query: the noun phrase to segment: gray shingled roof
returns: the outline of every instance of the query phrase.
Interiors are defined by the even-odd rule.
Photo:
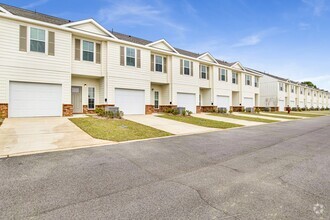
[[[288,79],[287,79],[277,76],[264,72],[262,72],[258,70],[253,69],[248,67],[244,67],[248,70],[253,71],[264,75],[272,77],[276,79],[284,81],[289,81],[287,80],[291,81]]]
[[[66,24],[71,22],[72,21],[68,20],[51,16],[37,12],[16,7],[0,3],[1,8],[2,7],[11,13],[15,15],[23,17],[41,21],[53,24],[60,25]],[[138,44],[142,45],[146,45],[151,43],[154,41],[151,41],[144,39],[112,31],[112,34],[118,38],[118,39]],[[190,57],[197,58],[203,54],[201,54],[192,52],[178,48],[174,48],[179,52],[177,53]],[[218,63],[229,67],[236,63],[234,62],[231,63],[217,59],[216,60]]]
[[[15,15],[23,17],[41,21],[53,24],[60,25],[62,25],[70,22],[72,21],[47,15],[37,12],[16,7],[0,3],[1,8],[2,7],[11,13]]]

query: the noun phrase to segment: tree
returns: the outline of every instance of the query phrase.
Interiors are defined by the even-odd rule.
[[[316,84],[315,86],[311,81],[304,81],[306,82],[302,82],[300,83],[306,85],[310,87],[317,88]]]

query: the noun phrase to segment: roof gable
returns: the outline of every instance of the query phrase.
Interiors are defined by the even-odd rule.
[[[146,45],[147,46],[155,48],[162,50],[168,51],[171,52],[178,53],[176,49],[169,44],[166,40],[162,39],[157,41],[156,41]]]
[[[92,19],[89,19],[80,21],[76,22],[72,22],[67,24],[62,25],[62,26],[76,29],[84,31],[91,33],[105,36],[109,36],[113,38],[117,38],[114,35],[104,28],[102,26]]]
[[[205,53],[198,57],[198,59],[203,60],[208,62],[217,63],[216,59],[209,53],[207,53],[209,52]]]
[[[6,13],[7,14],[11,14],[9,15],[13,14],[11,13],[3,7],[0,6],[0,12]]]
[[[235,62],[231,67],[239,70],[245,71],[245,69],[239,62]]]

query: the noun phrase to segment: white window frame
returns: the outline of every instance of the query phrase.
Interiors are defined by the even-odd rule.
[[[284,90],[283,86],[284,88],[284,84],[281,82],[279,82],[279,91],[283,91]]]
[[[221,68],[220,71],[220,81],[227,82],[228,72],[228,70],[226,69]],[[224,75],[224,80],[223,78]]]
[[[295,89],[293,85],[291,85],[291,93],[294,93]]]
[[[48,53],[48,31],[49,30],[38,27],[34,26],[28,26],[27,28],[27,32],[28,44],[27,42],[28,51],[34,53],[38,54],[42,54],[47,55]],[[45,33],[45,42],[44,40],[45,46],[45,52],[32,51],[31,48],[31,30],[32,28],[40,30],[43,30]]]
[[[80,43],[81,41],[80,49],[81,47],[81,60],[85,62],[93,63],[97,62],[95,61],[96,55],[96,43],[94,41],[83,39],[81,39]],[[88,51],[84,50],[84,42],[93,43],[93,61],[85,60],[84,59],[84,51],[88,52],[92,52],[90,51]]]
[[[232,84],[238,84],[238,73],[236,72],[232,72]]]
[[[252,86],[252,76],[247,74],[245,76],[245,85],[250,86]]]
[[[159,55],[154,55],[154,66],[155,72],[163,73],[164,71],[164,57]],[[163,71],[157,71],[157,65],[161,65],[161,70]],[[157,57],[161,58],[161,64],[158,64],[157,61]]]
[[[207,70],[207,66],[205,65],[201,65],[201,79],[207,79],[207,73],[208,75]],[[204,78],[203,75],[203,74],[205,74]],[[204,72],[203,70],[204,68]]]
[[[191,67],[190,69],[191,62],[188,60],[183,60],[183,75],[190,76],[191,74]],[[188,69],[188,74],[186,74],[185,69]],[[186,63],[188,63],[188,67],[186,67]]]
[[[254,76],[255,80],[254,86],[257,88],[259,88],[259,78],[256,76]]]
[[[125,47],[125,66],[132,67],[136,67],[137,63],[137,50],[135,48],[129,47]],[[134,66],[132,65],[127,65],[127,58],[129,57],[130,58],[134,58]],[[134,51],[134,57],[131,57],[129,55],[128,57],[127,51],[129,49],[135,50]]]
[[[91,86],[91,87],[88,87],[87,90],[87,108],[90,110],[94,110],[96,105],[96,87]],[[89,89],[91,89],[89,88],[94,89],[94,98],[93,96],[94,102],[94,107],[92,108],[90,108],[89,103],[89,98],[90,100],[89,95]]]
[[[155,109],[159,109],[160,101],[160,92],[157,90],[155,90],[154,93],[154,107]],[[158,99],[156,100],[156,92],[158,95]],[[157,103],[158,105],[156,108],[156,101],[159,103]]]

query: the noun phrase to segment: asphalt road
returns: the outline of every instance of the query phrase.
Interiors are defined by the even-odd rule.
[[[0,159],[0,219],[7,219],[204,219],[330,219],[330,117],[319,118],[287,122],[188,136],[184,136],[101,147],[4,159]]]

